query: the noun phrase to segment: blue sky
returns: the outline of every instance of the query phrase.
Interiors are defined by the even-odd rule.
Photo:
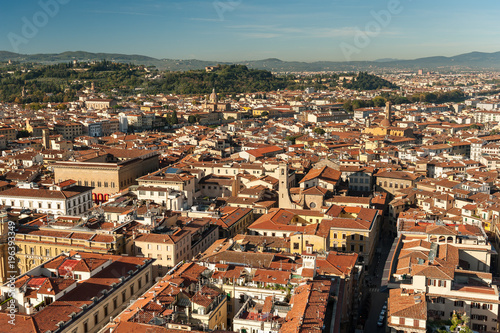
[[[24,53],[52,53],[81,50],[93,52],[140,54],[159,58],[234,61],[276,58],[284,60],[317,61],[373,60],[383,58],[411,59],[420,57],[438,55],[450,56],[473,51],[493,52],[500,51],[500,2],[496,0],[473,1],[457,0],[390,0],[386,1],[372,0],[268,0],[212,0],[208,1],[192,0],[177,1],[163,0],[23,0],[19,1],[3,1],[0,16],[3,28],[0,37],[0,50]],[[41,3],[58,3],[58,12],[53,15],[44,15]],[[35,32],[23,29],[26,23],[38,25]],[[374,13],[388,14],[378,21]]]

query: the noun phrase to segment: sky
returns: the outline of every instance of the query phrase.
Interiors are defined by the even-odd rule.
[[[236,61],[276,58],[288,61],[329,61],[374,60],[384,58],[407,59],[438,55],[451,56],[474,51],[489,52],[500,52],[500,2],[496,0],[385,0],[286,0],[211,0],[207,1],[193,0],[19,0],[1,2],[0,19],[3,28],[0,33],[0,50],[27,54],[81,51],[148,55],[155,58]]]

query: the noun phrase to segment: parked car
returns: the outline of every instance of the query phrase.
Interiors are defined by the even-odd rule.
[[[384,316],[379,316],[379,318],[377,322],[377,326],[382,327],[384,324]]]

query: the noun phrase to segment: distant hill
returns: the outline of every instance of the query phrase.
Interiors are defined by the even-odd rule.
[[[93,53],[81,51],[67,52],[56,54],[19,54],[6,51],[0,51],[0,61],[6,61],[10,60],[24,62],[54,63],[69,62],[76,59],[82,61],[105,60],[146,65],[153,65],[162,70],[181,71],[199,69],[218,64],[229,64],[233,63],[245,65],[250,68],[270,70],[276,72],[358,71],[383,71],[408,69],[413,70],[417,69],[447,71],[452,70],[464,70],[471,69],[475,70],[500,69],[500,52],[491,53],[473,52],[450,57],[439,56],[420,58],[412,60],[402,60],[387,58],[374,61],[363,61],[341,62],[324,61],[310,62],[286,61],[274,58],[252,61],[222,62],[218,61],[209,61],[193,59],[184,60],[166,59],[157,59],[149,56],[105,53]]]

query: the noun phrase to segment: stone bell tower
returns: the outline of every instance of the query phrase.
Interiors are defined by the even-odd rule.
[[[288,163],[280,163],[278,169],[279,167],[279,188],[278,192],[279,196],[279,208],[292,209],[295,205],[293,204],[289,194],[289,178],[288,176],[289,172]]]

